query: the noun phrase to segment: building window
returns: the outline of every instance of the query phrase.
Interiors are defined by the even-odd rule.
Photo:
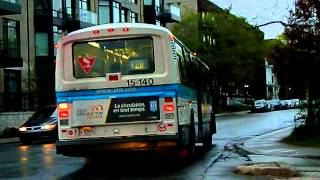
[[[4,109],[6,111],[17,111],[21,109],[21,71],[19,70],[4,69],[4,90],[3,103],[5,104]]]
[[[155,0],[155,10],[156,12],[160,12],[161,10],[161,0]]]
[[[127,19],[128,14],[128,10],[124,8],[122,8],[121,11],[121,22],[128,22],[128,17]]]
[[[121,22],[120,19],[120,3],[114,2],[112,3],[113,7],[112,5],[113,9],[113,23],[117,23]]]
[[[71,0],[66,0],[66,11],[69,16],[72,16],[72,9]]]
[[[53,12],[52,10],[53,17],[62,18],[62,1],[60,0],[52,0],[52,8]]]
[[[16,70],[4,69],[4,91],[8,93],[16,93],[21,91],[21,72],[20,70]]]
[[[8,19],[3,18],[3,47],[9,55],[20,55],[20,34],[19,22],[14,20]]]
[[[79,0],[79,9],[82,9],[89,10],[89,1],[87,0]]]
[[[153,4],[152,1],[153,0],[144,0],[144,5],[152,6],[151,5]]]
[[[5,41],[9,42],[18,43],[19,41],[19,22],[14,20],[7,19],[3,19],[3,37]]]
[[[99,1],[99,24],[106,24],[110,23],[110,10],[109,1]]]
[[[53,37],[54,45],[58,43],[59,39],[61,38],[62,30],[58,28],[60,27],[56,26],[53,26]],[[56,56],[57,51],[55,47],[54,50],[54,56]]]
[[[137,4],[137,0],[129,0],[129,2],[136,4]]]
[[[131,12],[131,10],[129,14],[130,16],[130,22],[135,23],[139,22],[138,21],[138,17],[137,13]]]
[[[44,32],[37,32],[36,35],[35,40],[36,38],[36,56],[48,56],[48,34]]]

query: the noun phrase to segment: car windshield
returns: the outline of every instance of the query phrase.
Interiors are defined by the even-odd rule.
[[[264,104],[264,101],[256,101],[255,103],[256,105],[263,104]]]
[[[56,108],[54,106],[52,107],[46,107],[38,109],[29,119],[26,124],[29,125],[39,125],[47,121],[50,116],[54,113]]]

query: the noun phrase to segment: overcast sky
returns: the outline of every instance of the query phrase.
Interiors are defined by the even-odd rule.
[[[289,15],[289,10],[294,8],[294,0],[210,0],[222,8],[226,8],[231,7],[231,13],[237,15],[244,17],[253,25],[262,24],[272,21],[277,21],[281,20],[282,21],[287,22],[287,18]],[[272,39],[283,32],[283,26],[279,24],[273,24],[259,28],[265,33],[265,39]]]

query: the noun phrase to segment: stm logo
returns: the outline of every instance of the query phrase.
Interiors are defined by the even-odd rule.
[[[149,104],[151,113],[152,112],[156,112],[158,109],[157,101],[153,100],[155,101],[150,101]]]

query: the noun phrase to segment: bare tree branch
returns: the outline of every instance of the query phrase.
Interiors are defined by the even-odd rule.
[[[279,23],[285,27],[290,26],[290,25],[281,21],[273,21],[263,24],[255,26],[253,27],[257,28],[255,27],[260,27],[272,24]]]

